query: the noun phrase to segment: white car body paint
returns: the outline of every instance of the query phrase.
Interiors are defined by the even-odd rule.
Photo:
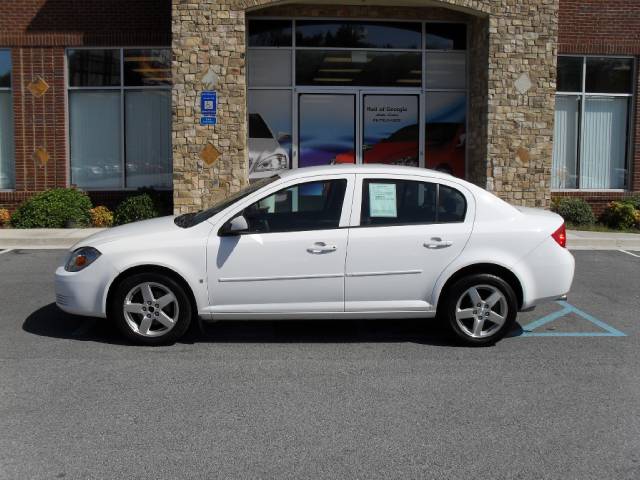
[[[509,270],[518,280],[523,291],[522,310],[569,293],[574,273],[574,259],[567,249],[561,247],[550,235],[563,224],[562,217],[547,211],[514,207],[469,182],[433,170],[383,165],[334,165],[281,172],[280,179],[248,195],[200,224],[187,228],[176,227],[172,216],[112,228],[79,242],[71,250],[86,246],[94,247],[103,254],[95,262],[79,272],[66,272],[63,265],[56,270],[56,294],[59,307],[72,313],[105,318],[108,292],[119,275],[132,268],[164,267],[181,276],[192,291],[199,315],[206,319],[335,318],[346,317],[369,318],[433,317],[446,282],[463,268],[480,264],[495,265]],[[338,229],[220,236],[219,229],[247,206],[283,188],[304,182],[342,177],[348,182]],[[362,181],[366,178],[401,179],[432,182],[453,187],[463,194],[467,202],[465,222],[416,225],[360,227]]]

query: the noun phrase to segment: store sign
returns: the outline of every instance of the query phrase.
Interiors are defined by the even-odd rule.
[[[215,125],[217,122],[217,91],[203,91],[200,96],[200,109],[201,113],[200,124],[203,125]]]

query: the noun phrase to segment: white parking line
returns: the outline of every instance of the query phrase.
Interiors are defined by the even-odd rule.
[[[630,252],[625,250],[620,249],[619,251],[627,254],[637,258],[640,258],[640,255],[633,253]]]
[[[12,249],[8,249],[6,250],[0,251],[0,255],[8,253],[14,250]]]

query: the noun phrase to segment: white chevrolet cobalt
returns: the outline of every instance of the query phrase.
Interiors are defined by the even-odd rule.
[[[56,303],[65,312],[107,318],[116,323],[123,334],[136,343],[152,345],[171,343],[183,335],[196,314],[204,320],[261,319],[437,318],[447,322],[461,341],[472,346],[494,343],[511,330],[518,311],[530,309],[539,303],[564,297],[570,289],[574,273],[574,259],[567,249],[563,218],[549,211],[514,207],[472,184],[441,172],[409,167],[374,165],[342,165],[292,170],[257,182],[211,208],[195,213],[144,221],[106,230],[76,244],[56,272]]]

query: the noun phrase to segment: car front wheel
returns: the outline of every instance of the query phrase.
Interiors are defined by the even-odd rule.
[[[140,273],[127,278],[118,285],[112,299],[110,312],[113,316],[120,331],[132,342],[145,345],[163,345],[173,343],[183,335],[190,324],[192,313],[191,303],[183,287],[169,276],[158,273]]]
[[[482,346],[492,344],[504,337],[511,329],[517,315],[517,302],[515,294],[510,285],[498,276],[487,274],[475,274],[463,278],[455,282],[448,291],[445,298],[445,314],[452,329],[458,338],[465,344],[472,346]]]

